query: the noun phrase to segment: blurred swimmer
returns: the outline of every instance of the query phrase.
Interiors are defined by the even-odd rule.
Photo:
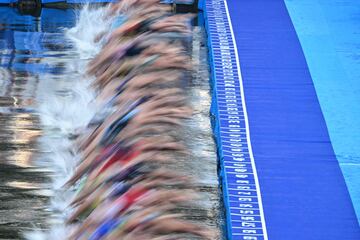
[[[191,205],[198,196],[190,177],[168,168],[180,154],[189,155],[188,151],[178,137],[175,130],[182,127],[184,119],[190,118],[193,110],[188,106],[182,83],[186,71],[191,70],[191,62],[182,41],[192,33],[189,24],[194,15],[189,14],[171,14],[171,6],[162,4],[157,0],[123,0],[111,5],[107,17],[114,17],[114,22],[109,30],[96,36],[96,41],[103,43],[103,49],[90,63],[87,73],[95,77],[95,81],[91,85],[97,92],[96,103],[101,109],[90,122],[86,129],[80,129],[74,134],[76,150],[82,157],[72,176],[66,183],[66,187],[74,186],[77,191],[70,205],[73,211],[66,220],[71,227],[70,239],[113,240],[118,239],[135,240],[153,239],[162,240],[189,239],[190,235],[205,239],[215,239],[213,232],[197,223],[186,221],[186,215],[174,214],[177,209]]]

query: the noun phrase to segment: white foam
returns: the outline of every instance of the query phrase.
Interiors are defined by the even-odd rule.
[[[63,76],[47,74],[41,76],[40,83],[38,87],[37,99],[40,119],[44,128],[43,134],[39,141],[41,150],[46,153],[46,157],[41,160],[41,164],[44,168],[51,169],[53,180],[50,190],[51,199],[49,209],[52,213],[52,219],[48,220],[50,227],[49,231],[36,230],[24,233],[24,238],[33,240],[58,239],[64,240],[68,235],[69,229],[65,226],[64,221],[71,210],[68,205],[73,196],[73,192],[62,188],[63,184],[69,179],[80,156],[72,154],[73,141],[69,140],[69,135],[75,133],[77,129],[85,127],[94,115],[97,110],[93,102],[95,95],[89,86],[93,80],[85,75],[87,65],[90,59],[94,57],[101,49],[101,44],[94,41],[98,34],[109,29],[110,19],[105,20],[104,18],[107,8],[103,7],[97,9],[93,9],[86,5],[80,12],[76,26],[70,29],[64,29],[64,33],[74,46],[74,50],[68,53],[67,57],[56,60],[62,63],[66,63],[65,73]]]
[[[66,31],[68,37],[76,44],[76,48],[80,54],[81,58],[86,58],[95,56],[99,52],[101,48],[101,40],[97,43],[94,41],[98,34],[105,32],[110,28],[111,21],[112,19],[105,16],[107,8],[102,8],[94,9],[88,5],[80,12],[79,19],[75,27]]]

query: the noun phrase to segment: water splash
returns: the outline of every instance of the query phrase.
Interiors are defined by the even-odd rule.
[[[80,12],[76,26],[66,31],[67,37],[73,41],[76,45],[76,49],[80,55],[82,59],[95,56],[101,49],[102,45],[102,41],[95,41],[99,34],[105,33],[110,27],[112,19],[106,16],[107,9],[106,7],[98,8],[94,8],[87,4],[81,12]]]
[[[89,87],[93,80],[85,74],[87,65],[92,58],[101,50],[102,41],[95,41],[99,34],[104,33],[109,27],[111,19],[105,17],[106,7],[94,9],[89,6],[85,6],[80,12],[76,26],[70,29],[64,29],[64,33],[74,47],[69,53],[67,57],[59,59],[60,62],[65,63],[65,73],[61,78],[49,74],[42,75],[38,91],[37,99],[39,103],[39,114],[44,130],[43,135],[39,140],[40,146],[42,151],[48,153],[45,157],[41,159],[41,163],[45,168],[50,169],[53,182],[50,188],[51,194],[51,200],[48,207],[52,214],[52,219],[49,219],[51,228],[46,231],[38,229],[23,234],[26,239],[37,240],[46,240],[44,239],[61,240],[66,239],[69,229],[65,226],[64,221],[71,210],[67,207],[74,193],[70,190],[65,190],[61,187],[71,175],[76,164],[81,156],[74,154],[73,143],[70,136],[87,125],[97,110],[93,102],[95,95],[92,89]]]

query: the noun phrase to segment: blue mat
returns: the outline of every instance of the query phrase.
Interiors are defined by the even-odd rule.
[[[327,128],[301,46],[283,0],[227,0],[228,8],[232,23],[237,50],[231,45],[232,39],[228,33],[231,29],[226,23],[226,5],[223,0],[205,1],[205,8],[212,60],[212,70],[214,97],[212,112],[215,116],[214,125],[221,165],[221,175],[223,180],[224,202],[227,209],[227,227],[229,239],[320,240],[344,239],[353,240],[360,239],[360,230],[344,179],[330,141]],[[229,151],[231,156],[234,151],[240,152],[245,160],[242,166],[231,165],[232,169],[236,169],[238,177],[243,176],[248,181],[241,184],[227,168],[235,160],[227,157]],[[246,199],[253,207],[257,206],[259,211],[233,213]],[[223,71],[232,70],[232,77],[240,82],[226,87]],[[231,190],[235,188],[249,187],[249,197],[234,196]],[[228,115],[232,116],[231,112],[236,112],[240,118],[238,123],[230,124]],[[241,76],[236,76],[236,53],[239,57],[241,66]],[[230,129],[239,129],[238,137],[231,138],[225,132]],[[230,110],[225,97],[235,96],[236,101]],[[228,148],[228,143],[235,140],[239,140],[238,148]],[[220,39],[230,44],[218,43]],[[236,194],[243,195],[248,193],[243,191]],[[242,104],[246,98],[246,109]]]
[[[231,32],[231,26],[222,0],[207,1],[202,3],[205,8],[206,27],[208,34],[208,43],[210,50],[210,58],[212,74],[212,93],[213,97],[212,101],[211,112],[213,116],[213,126],[217,143],[220,163],[220,174],[223,191],[224,204],[226,209],[227,233],[229,239],[267,239],[266,234],[265,224],[255,163],[251,149],[248,127],[248,121],[245,103],[243,100],[243,89],[241,80],[237,55],[235,53],[236,49]]]
[[[356,0],[339,1],[335,0],[307,0],[297,1],[285,0],[286,5],[303,49],[326,122],[333,147],[343,173],[357,214],[358,220],[360,222],[360,121],[360,81],[360,67],[359,54],[360,36],[356,30],[359,26],[360,18],[355,17],[360,11],[360,1]]]

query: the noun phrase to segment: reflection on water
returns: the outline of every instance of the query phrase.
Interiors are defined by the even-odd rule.
[[[66,201],[61,198],[55,199],[54,195],[64,194],[53,190],[64,182],[64,177],[59,183],[53,182],[56,177],[66,176],[76,161],[68,150],[71,143],[67,136],[77,127],[83,126],[93,114],[94,109],[84,110],[93,96],[86,89],[86,83],[80,83],[85,64],[90,56],[89,51],[81,48],[75,38],[73,43],[64,33],[64,29],[74,27],[79,13],[71,10],[42,9],[41,17],[21,16],[13,9],[0,7],[0,239],[23,239],[23,232],[36,229],[50,229],[62,213]],[[207,52],[203,28],[195,27],[191,50],[195,67],[192,79],[188,86],[191,104],[194,109],[194,118],[188,122],[183,136],[185,141],[194,153],[190,158],[179,161],[175,167],[184,169],[189,175],[197,179],[198,187],[203,194],[203,198],[196,209],[183,209],[183,211],[190,212],[192,217],[218,229],[222,223],[219,219],[219,199],[216,156],[209,119],[210,100],[208,79]],[[98,31],[93,24],[85,24],[94,16],[90,15],[83,17],[85,27],[76,34],[88,34],[92,31]]]
[[[185,209],[191,217],[213,228],[219,232],[218,236],[221,236],[221,231],[223,223],[223,218],[221,211],[219,185],[217,173],[217,160],[215,144],[213,140],[211,127],[209,117],[209,112],[211,100],[209,80],[208,51],[206,44],[205,31],[201,26],[195,26],[193,30],[192,52],[193,64],[193,73],[187,88],[189,95],[190,104],[194,110],[193,117],[187,121],[184,133],[184,138],[187,145],[191,150],[192,155],[182,163],[182,167],[188,175],[194,178],[199,190],[203,196],[198,203],[198,207],[194,209]]]
[[[45,158],[48,152],[39,146],[39,139],[44,133],[37,111],[41,99],[39,90],[43,82],[63,76],[65,62],[70,60],[68,52],[72,50],[72,44],[64,38],[63,29],[74,26],[77,12],[48,9],[43,9],[41,17],[21,16],[13,9],[1,6],[0,11],[0,239],[21,239],[23,231],[35,228],[48,228],[47,220],[51,215],[48,205],[53,171],[41,164],[41,160]]]

